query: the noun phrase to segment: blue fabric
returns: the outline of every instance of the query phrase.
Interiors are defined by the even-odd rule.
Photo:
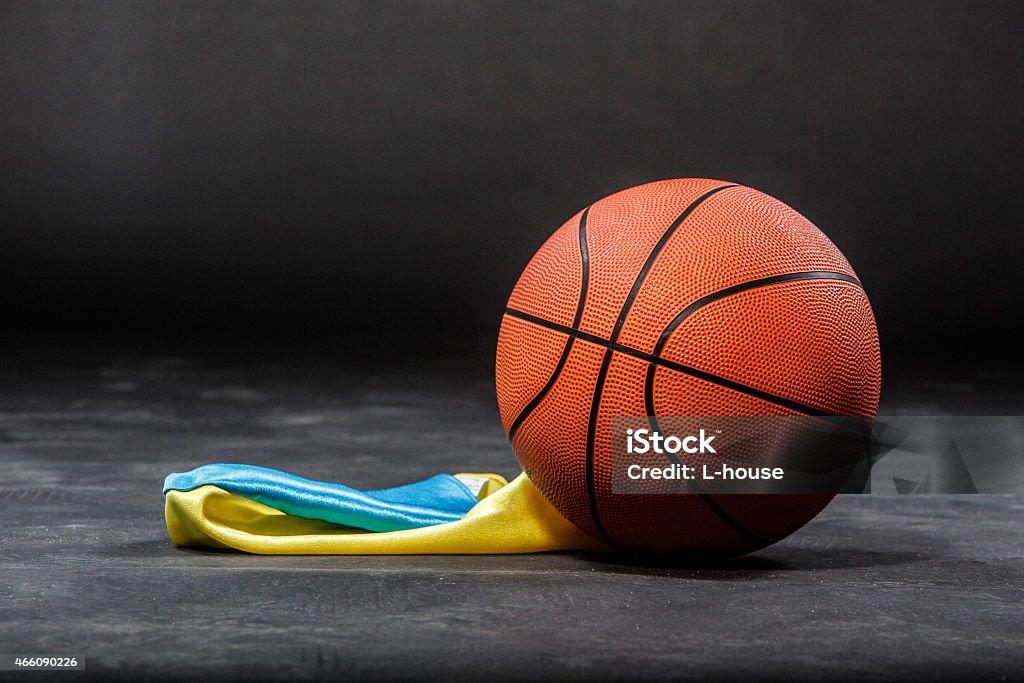
[[[165,478],[163,493],[172,490],[187,491],[206,485],[213,485],[244,496],[290,515],[378,532],[412,529],[460,520],[479,501],[464,484],[451,474],[439,474],[422,481],[389,489],[361,491],[345,485],[311,480],[271,468],[238,464],[208,464],[184,473],[172,473]]]

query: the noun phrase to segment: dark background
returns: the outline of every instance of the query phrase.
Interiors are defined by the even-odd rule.
[[[547,235],[580,207],[615,190],[664,177],[705,176],[745,183],[783,199],[810,218],[842,249],[862,278],[875,307],[888,369],[926,362],[937,373],[981,363],[1015,363],[1016,329],[1024,297],[1021,171],[1024,80],[1024,6],[1020,3],[714,2],[575,3],[407,2],[324,3],[1,3],[0,8],[0,279],[8,339],[145,341],[166,344],[322,346],[341,354],[362,351],[486,357],[493,350],[501,308],[520,270]]]

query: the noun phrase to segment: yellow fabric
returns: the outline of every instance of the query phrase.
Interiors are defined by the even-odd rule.
[[[342,527],[325,522],[291,516],[244,497],[210,485],[187,491],[168,490],[165,499],[165,514],[169,534],[175,545],[231,548],[257,554],[332,554],[355,555],[452,554],[507,554],[564,550],[609,551],[613,549],[569,523],[546,499],[523,473],[512,482],[483,497],[462,520],[423,528],[377,533]],[[496,487],[501,483],[493,480],[485,488]]]

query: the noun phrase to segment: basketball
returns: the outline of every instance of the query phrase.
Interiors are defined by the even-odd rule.
[[[612,422],[618,416],[752,416],[807,415],[872,416],[877,411],[881,381],[880,351],[874,316],[861,282],[843,255],[819,229],[787,204],[743,185],[708,179],[677,179],[650,183],[619,192],[587,206],[552,234],[527,265],[512,292],[502,318],[496,356],[496,389],[501,420],[522,468],[545,497],[575,526],[619,548],[636,551],[741,554],[775,543],[804,525],[830,502],[830,494],[615,494],[612,489]]]

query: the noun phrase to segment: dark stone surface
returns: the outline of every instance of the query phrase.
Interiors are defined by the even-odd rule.
[[[796,535],[760,553],[718,565],[698,566],[622,556],[550,555],[467,557],[271,557],[177,549],[166,539],[160,490],[163,475],[213,461],[250,462],[364,487],[404,483],[442,471],[490,470],[512,475],[518,470],[502,434],[485,365],[420,368],[381,367],[368,376],[363,362],[237,357],[215,359],[105,352],[10,353],[0,375],[0,652],[84,654],[88,677],[157,678],[303,678],[577,680],[775,676],[791,678],[1024,677],[1024,496],[843,496]],[[1019,396],[1000,392],[1010,380],[992,374],[964,383],[890,382],[888,411],[1019,412]],[[0,679],[25,680],[29,675],[0,672]]]

